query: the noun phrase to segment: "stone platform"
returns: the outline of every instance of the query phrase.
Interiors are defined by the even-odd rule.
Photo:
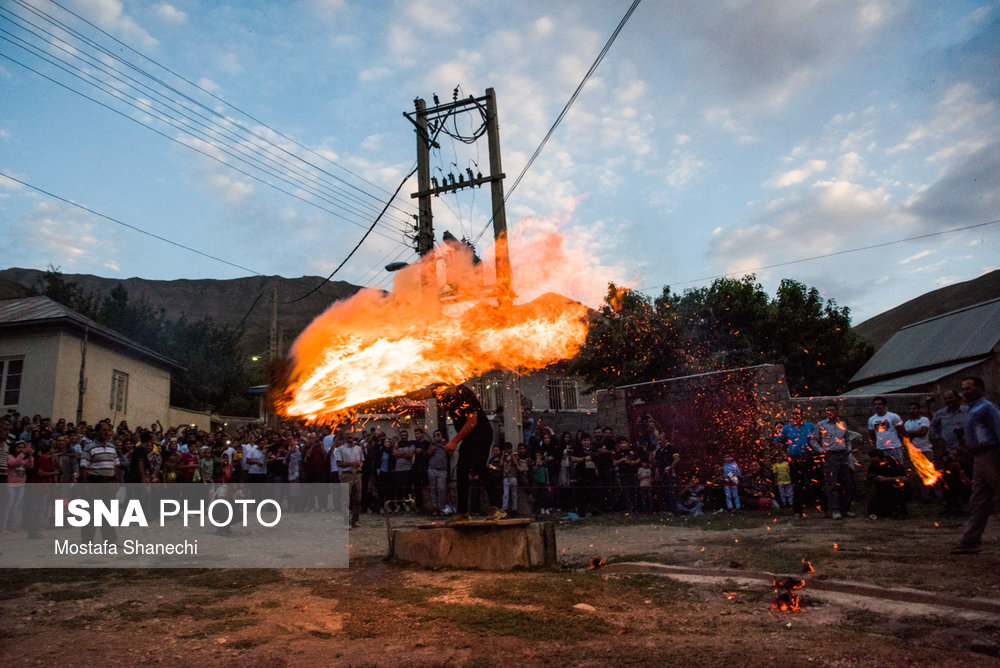
[[[555,568],[557,564],[554,523],[548,522],[537,522],[529,518],[492,521],[477,521],[427,524],[414,528],[400,528],[392,531],[392,555],[395,559],[428,567],[445,567],[467,569],[505,571],[515,569]]]

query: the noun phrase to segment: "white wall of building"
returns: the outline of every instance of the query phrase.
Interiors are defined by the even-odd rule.
[[[111,347],[91,337],[87,344],[85,377],[87,382],[83,405],[83,419],[92,423],[109,416],[116,423],[124,419],[132,426],[149,424],[158,419],[165,424],[169,421],[170,372]],[[23,415],[38,414],[55,419],[64,418],[71,422],[76,420],[80,366],[83,355],[81,335],[54,329],[49,331],[31,331],[23,334],[7,332],[0,342],[0,357],[23,356],[24,366],[19,403],[14,408]],[[112,377],[115,370],[128,375],[125,410],[118,412],[110,408]]]

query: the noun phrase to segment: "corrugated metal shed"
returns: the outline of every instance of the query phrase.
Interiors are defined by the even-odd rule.
[[[0,331],[21,328],[43,326],[64,326],[81,331],[89,330],[91,335],[124,347],[136,354],[160,365],[166,366],[174,370],[185,369],[179,363],[112,330],[64,306],[45,296],[37,296],[25,298],[0,301]]]
[[[1000,298],[943,314],[902,328],[850,379],[852,384],[863,382],[869,383],[878,379],[901,375],[908,372],[929,369],[955,363],[983,359],[992,353],[1000,339]]]
[[[978,360],[966,362],[939,367],[934,369],[876,381],[872,383],[857,387],[839,396],[876,396],[889,393],[900,392],[926,384],[934,382],[949,375],[979,364]]]

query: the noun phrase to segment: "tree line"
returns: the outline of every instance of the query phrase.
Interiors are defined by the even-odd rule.
[[[678,295],[667,286],[655,300],[633,290],[610,284],[604,303],[593,317],[585,344],[570,368],[585,379],[593,390],[710,371],[769,363],[783,364],[792,395],[834,395],[845,391],[850,378],[874,352],[874,347],[851,329],[850,309],[838,306],[834,299],[825,300],[818,290],[791,279],[782,280],[774,297],[769,297],[753,274],[738,278],[718,278],[708,287],[689,289]]]

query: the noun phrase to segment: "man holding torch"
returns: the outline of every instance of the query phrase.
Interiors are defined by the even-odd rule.
[[[458,459],[456,472],[457,494],[457,511],[451,521],[468,521],[470,473],[475,472],[481,482],[488,478],[487,462],[493,442],[493,431],[487,416],[474,392],[464,384],[452,385],[444,383],[433,383],[428,387],[408,393],[406,398],[424,400],[435,397],[439,410],[449,414],[458,433],[444,445],[445,452],[452,452],[458,449]],[[507,516],[500,508],[500,499],[492,486],[487,486],[489,501],[494,510],[492,519],[497,520]]]

